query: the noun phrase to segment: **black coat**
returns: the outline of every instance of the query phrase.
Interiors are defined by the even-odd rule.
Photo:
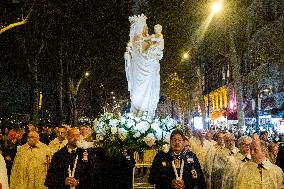
[[[152,184],[156,184],[156,189],[172,189],[171,184],[172,186],[172,180],[176,179],[175,175],[174,170],[172,166],[172,161],[176,158],[172,152],[165,153],[163,152],[159,152],[155,157],[151,167],[149,178],[149,183]],[[184,160],[184,167],[182,180],[184,181],[185,185],[185,189],[192,189],[196,187],[197,189],[201,189],[205,188],[205,183],[204,176],[202,171],[198,160],[195,154],[191,152],[184,152],[179,156],[180,160]],[[197,178],[192,177],[194,176],[191,174],[195,172],[195,170],[197,174]]]
[[[13,164],[17,151],[17,146],[16,144],[11,146],[11,144],[8,144],[4,150],[3,149],[3,154],[2,154],[5,159],[8,155],[11,159],[12,160],[5,160],[6,164],[8,177],[10,177]]]
[[[284,143],[280,143],[279,146],[279,150],[277,155],[276,164],[278,166],[282,169],[283,173],[284,171]]]
[[[69,187],[65,185],[65,180],[68,176],[68,168],[70,164],[73,167],[76,155],[78,155],[78,159],[74,178],[79,180],[79,184],[75,189],[102,189],[103,181],[101,175],[102,166],[100,155],[93,149],[88,149],[88,155],[89,153],[88,161],[86,162],[82,160],[84,150],[79,148],[76,151],[75,155],[71,155],[68,151],[67,145],[57,152],[56,152],[52,158],[50,166],[46,176],[45,185],[50,189],[69,189]]]

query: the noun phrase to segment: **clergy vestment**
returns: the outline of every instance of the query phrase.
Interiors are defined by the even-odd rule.
[[[204,170],[205,162],[205,156],[207,152],[207,148],[205,147],[204,143],[202,143],[198,138],[194,138],[196,139],[189,141],[189,146],[190,146],[193,153],[195,153],[198,159],[201,166],[202,170]]]
[[[102,174],[103,163],[101,159],[101,155],[92,149],[87,149],[88,155],[88,161],[83,160],[83,154],[85,150],[78,147],[74,152],[70,151],[67,146],[65,146],[53,155],[49,169],[47,175],[45,182],[45,186],[46,186],[50,189],[70,189],[70,187],[65,184],[65,179],[70,176],[68,171],[69,165],[72,172],[74,165],[77,156],[77,162],[75,170],[74,179],[79,180],[79,184],[75,189],[101,189],[103,186]]]
[[[2,187],[2,189],[6,189],[10,188],[8,186],[8,178],[7,173],[6,164],[2,155],[0,153],[0,183]]]
[[[201,189],[205,188],[205,182],[202,170],[198,160],[195,154],[190,151],[184,152],[179,155],[175,155],[172,151],[168,152],[169,153],[160,152],[156,155],[152,164],[149,177],[149,184],[156,184],[156,189],[173,189],[171,185],[172,185],[172,180],[176,179],[176,178],[172,164],[173,161],[177,161],[179,165],[176,168],[180,177],[180,173],[182,162],[183,160],[184,166],[182,177],[182,181],[183,179],[185,185],[185,189]]]
[[[10,182],[10,189],[46,189],[44,183],[47,171],[47,158],[51,156],[50,150],[44,143],[38,142],[35,147],[31,147],[27,144],[25,144],[18,149],[14,162],[11,175]]]
[[[60,139],[56,138],[50,142],[48,146],[53,154],[62,148],[66,145],[67,145],[68,141],[67,139],[63,140],[64,141],[60,141],[58,140]]]
[[[209,149],[208,150],[206,154],[206,159],[204,168],[204,172],[206,184],[206,188],[209,189],[213,188],[212,187],[212,177],[214,162],[215,157],[217,152],[218,152],[224,148],[224,147],[221,146],[217,144],[215,144]]]
[[[234,148],[231,152],[230,150],[226,148],[223,150],[225,161],[225,162],[222,175],[222,182],[221,180],[222,186],[220,186],[220,189],[232,189],[234,188],[234,184],[239,168],[243,162],[240,160],[241,156],[243,156],[242,154],[238,153],[238,148],[234,147]]]
[[[262,164],[258,164],[252,161],[249,161],[243,164],[243,166],[241,167],[236,180],[235,183],[235,189],[278,189],[282,188],[283,178],[283,173],[281,169],[277,166],[273,164],[267,159]]]

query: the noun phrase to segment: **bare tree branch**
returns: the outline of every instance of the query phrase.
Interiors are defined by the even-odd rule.
[[[36,2],[35,0],[28,14],[25,19],[21,20],[23,21],[18,21],[14,23],[10,24],[9,25],[5,27],[0,30],[0,34],[1,34],[15,27],[26,24],[31,16],[32,12],[33,12],[35,3]]]

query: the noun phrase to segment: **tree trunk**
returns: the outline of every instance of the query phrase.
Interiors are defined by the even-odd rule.
[[[256,132],[260,133],[258,132],[260,132],[259,127],[259,111],[260,113],[259,100],[258,83],[255,83],[254,85],[254,89],[255,105],[255,113],[256,123],[255,128]]]
[[[31,117],[30,119],[32,123],[37,124],[39,123],[39,119],[38,121],[39,115],[39,95],[40,91],[39,91],[38,72],[38,60],[40,55],[44,48],[45,44],[43,41],[42,43],[34,59],[34,60],[27,59],[27,65],[30,72],[31,86],[31,95],[33,96],[31,100],[32,106],[31,113]],[[24,38],[23,41],[24,55],[27,55],[26,42]]]
[[[70,78],[69,77],[68,87],[68,91],[69,109],[69,122],[71,125],[72,126],[76,126],[78,122],[77,113],[77,107],[76,102],[79,86],[78,86],[81,82],[81,78],[80,81],[76,84],[78,85],[74,85],[74,81]]]
[[[199,98],[198,100],[202,115],[203,130],[204,129],[209,129],[207,124],[206,121],[206,109],[203,95],[202,84],[202,75],[201,68],[200,64],[197,64],[196,68],[196,72],[198,83],[198,88],[197,86],[198,94],[198,98]],[[208,104],[209,106],[209,103]]]
[[[73,108],[73,118],[72,122],[74,126],[77,126],[78,122],[77,109],[77,104],[76,106],[77,100],[76,96],[78,95],[73,95],[72,100],[73,106],[72,104]]]
[[[230,39],[230,58],[232,65],[233,69],[234,81],[233,80],[235,91],[236,89],[237,108],[238,127],[238,129],[242,129],[243,130],[245,125],[244,123],[244,119],[243,100],[243,91],[242,80],[240,72],[240,59],[238,59],[237,52],[234,40],[234,36],[233,31],[230,31],[229,35]]]
[[[68,89],[67,92],[68,103],[67,118],[67,124],[72,125],[72,119],[73,115],[72,112],[73,108],[72,105],[73,107],[72,98],[72,92],[70,86],[71,88],[70,84],[71,86],[70,82],[71,84],[71,80],[72,79],[68,78],[67,89]]]
[[[63,122],[63,72],[64,74],[63,69],[63,64],[62,49],[63,47],[61,43],[61,45],[59,55],[60,60],[58,61],[60,61],[60,65],[59,80],[58,91],[59,97],[58,101],[59,99],[58,115],[58,121],[59,123],[57,124],[62,124]]]

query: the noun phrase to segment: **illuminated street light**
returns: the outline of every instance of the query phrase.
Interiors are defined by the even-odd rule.
[[[112,96],[114,93],[112,90],[111,92]]]
[[[221,2],[222,1],[217,1],[219,2],[215,2],[212,6],[212,13],[214,14],[220,11],[222,7]]]
[[[90,72],[86,71],[85,74],[85,75],[87,78],[90,74]]]
[[[186,59],[184,60],[189,59],[189,53],[187,52],[186,51],[183,55],[183,59]]]
[[[115,96],[111,97],[114,99],[115,99]]]

